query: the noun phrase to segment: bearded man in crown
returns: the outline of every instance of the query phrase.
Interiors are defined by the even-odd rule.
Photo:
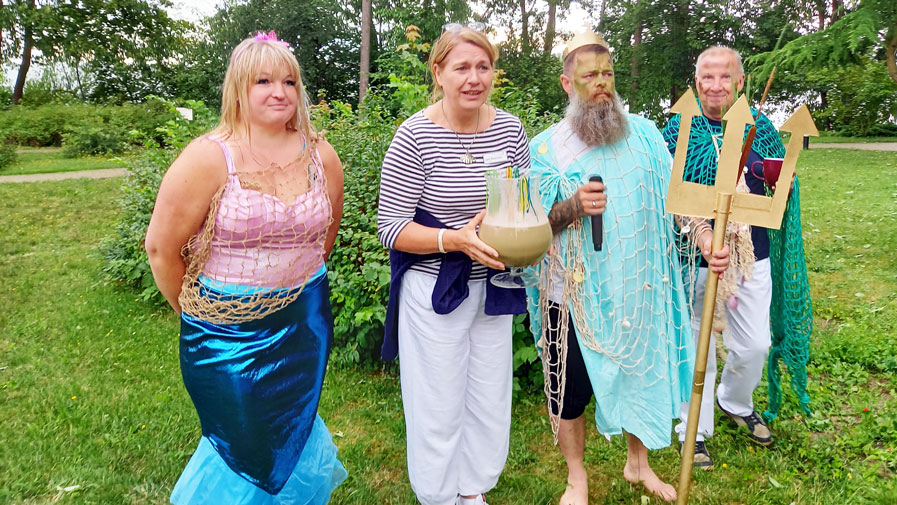
[[[568,468],[567,487],[560,500],[561,505],[588,504],[588,478],[583,462],[585,447],[585,409],[594,395],[596,428],[607,437],[626,434],[627,454],[622,476],[667,501],[676,499],[676,490],[657,476],[648,464],[647,453],[670,445],[672,420],[678,417],[680,402],[689,397],[694,355],[688,298],[678,253],[682,247],[698,247],[713,272],[723,272],[728,264],[728,247],[711,254],[712,228],[703,220],[679,218],[663,211],[673,161],[661,134],[650,120],[626,113],[615,91],[612,56],[606,41],[592,32],[575,36],[566,46],[561,84],[571,100],[563,120],[536,137],[530,144],[533,174],[540,175],[540,195],[554,233],[553,248],[539,266],[540,285],[528,289],[530,321],[542,357],[549,414],[556,439]]]

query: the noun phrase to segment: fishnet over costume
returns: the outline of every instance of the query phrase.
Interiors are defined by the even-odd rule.
[[[539,270],[541,285],[528,289],[531,326],[542,354],[546,393],[555,439],[563,402],[567,330],[572,321],[580,347],[596,398],[596,423],[598,430],[608,436],[626,431],[638,437],[651,450],[670,444],[670,420],[677,415],[680,403],[689,393],[693,362],[693,343],[688,292],[683,286],[679,247],[690,247],[694,237],[681,238],[680,233],[698,233],[698,226],[677,227],[673,216],[663,211],[672,161],[660,134],[650,121],[630,115],[630,135],[614,145],[589,148],[573,134],[566,120],[539,135],[531,142],[532,172],[541,176],[540,193],[545,210],[570,197],[593,175],[601,175],[606,185],[607,206],[603,215],[604,229],[603,251],[593,251],[590,220],[580,218],[556,235],[551,253],[535,269]],[[556,328],[547,328],[549,300],[563,307]],[[696,272],[693,264],[684,270],[690,276]],[[692,253],[681,253],[682,258],[695,258]]]
[[[283,167],[275,165],[255,171],[230,169],[234,166],[231,150],[223,149],[229,167],[227,181],[214,196],[206,219],[199,232],[190,239],[181,252],[187,268],[178,302],[185,314],[218,324],[232,324],[259,319],[288,305],[298,297],[309,278],[322,268],[324,257],[324,241],[333,217],[322,164],[313,141],[306,145],[298,159]],[[253,156],[245,150],[240,150],[248,157]]]
[[[781,228],[767,230],[770,244],[770,264],[773,290],[770,314],[771,320],[772,343],[767,366],[767,376],[769,384],[769,408],[763,415],[770,422],[778,415],[782,399],[780,360],[784,362],[791,376],[791,384],[804,411],[810,413],[806,367],[809,357],[809,339],[812,332],[812,308],[804,256],[800,217],[799,181],[795,176],[792,192],[788,200]],[[688,181],[711,185],[715,183],[718,154],[713,145],[721,145],[722,127],[711,124],[702,114],[693,118],[684,177]],[[765,115],[760,114],[756,121],[757,130],[752,149],[763,158],[783,158],[786,152],[778,133]],[[663,134],[671,149],[675,149],[681,119],[680,115],[674,115],[663,130]],[[730,266],[726,273],[736,271]],[[755,117],[758,111],[751,109]],[[749,128],[749,124],[745,129],[745,136]]]

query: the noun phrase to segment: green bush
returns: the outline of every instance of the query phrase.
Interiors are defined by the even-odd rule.
[[[49,104],[58,104],[75,103],[77,100],[71,91],[59,88],[53,83],[43,78],[39,80],[30,80],[26,81],[22,97],[19,104],[23,106],[30,106],[34,107]],[[44,77],[47,76],[45,71]]]
[[[70,158],[82,156],[109,154],[120,154],[127,148],[130,137],[127,131],[123,131],[120,127],[111,123],[104,123],[99,117],[72,127],[70,131],[63,134],[62,147],[63,155]]]
[[[337,102],[315,106],[314,115],[318,128],[326,131],[326,137],[341,158],[344,172],[344,214],[335,245],[328,263],[334,321],[334,359],[337,363],[375,365],[379,364],[379,351],[382,340],[390,272],[387,251],[378,243],[376,223],[380,169],[383,158],[397,127],[395,120],[383,114],[383,110],[370,102],[363,115],[355,114],[349,105]]]
[[[129,142],[142,144],[148,140],[154,141],[157,146],[163,146],[166,141],[166,124],[171,120],[176,119],[179,115],[172,105],[181,105],[180,102],[175,103],[156,96],[148,96],[145,103],[133,104],[126,103],[120,106],[100,108],[104,122],[121,131],[130,133]],[[189,102],[184,105],[189,108],[197,102]],[[208,110],[204,105],[202,110]]]
[[[17,159],[16,148],[14,145],[6,144],[0,144],[0,171],[7,167],[15,163]]]
[[[100,250],[105,260],[103,271],[111,279],[138,290],[143,300],[155,300],[163,304],[164,300],[155,284],[143,244],[158,190],[162,177],[181,150],[193,139],[210,130],[217,122],[216,115],[201,102],[187,101],[186,106],[194,110],[193,121],[187,121],[175,112],[175,103],[162,101],[172,113],[171,119],[157,129],[157,134],[164,140],[161,148],[154,139],[147,139],[144,150],[138,155],[125,161],[129,172],[120,197],[121,217],[115,228],[115,232],[101,243]]]
[[[385,95],[379,90],[366,99],[365,108],[361,113],[353,112],[350,106],[339,102],[315,106],[314,115],[317,127],[326,131],[326,137],[339,155],[344,168],[344,215],[334,248],[328,263],[334,324],[334,348],[332,358],[337,364],[370,367],[383,367],[379,354],[382,343],[390,273],[388,253],[379,243],[376,224],[380,170],[383,158],[401,119],[390,117],[383,103]],[[525,314],[514,317],[513,340],[514,391],[531,393],[541,388],[542,382],[541,366]],[[524,107],[526,93],[517,94],[507,93],[499,96],[500,106]],[[406,89],[391,87],[395,94],[404,94]],[[543,120],[544,116],[534,115],[535,120]]]
[[[883,123],[879,124],[876,124],[871,127],[869,131],[870,136],[897,137],[897,124],[893,123]]]
[[[37,107],[15,106],[0,112],[0,137],[5,138],[7,142],[22,146],[44,147],[51,146],[60,146],[65,133],[70,131],[70,125],[79,124],[87,120],[92,114],[94,106],[84,105],[67,105],[51,104]]]
[[[0,136],[17,145],[38,147],[61,146],[65,138],[70,153],[82,153],[119,152],[130,145],[140,145],[150,138],[160,147],[165,140],[158,129],[179,114],[164,100],[150,96],[146,103],[115,106],[107,106],[88,104],[62,104],[54,103],[37,106],[14,106],[0,111]]]
[[[858,64],[841,67],[831,70],[810,72],[807,77],[810,81],[819,83],[827,92],[827,106],[813,115],[820,124],[830,124],[840,135],[862,137],[889,134],[892,129],[887,126],[894,124],[891,118],[897,115],[897,85],[891,79],[885,66],[877,61],[867,59]]]

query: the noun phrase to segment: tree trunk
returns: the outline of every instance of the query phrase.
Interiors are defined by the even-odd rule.
[[[886,45],[886,61],[889,74],[893,81],[897,84],[897,61],[894,60],[897,59],[897,26],[891,26],[889,29],[885,39]]]
[[[74,69],[79,93],[81,100],[86,101],[86,97],[84,92],[82,80],[80,74],[80,59],[76,58],[74,61]]]
[[[842,17],[844,13],[843,4],[842,0],[832,0],[832,9],[831,20],[830,24],[833,24],[838,21]]]
[[[18,105],[23,95],[25,83],[30,66],[32,49],[34,44],[33,35],[32,21],[26,18],[24,25],[24,38],[22,58],[13,92],[12,103]],[[35,0],[30,0],[29,4],[30,8],[29,14],[33,13],[35,9]]]
[[[826,4],[825,0],[816,0],[817,13],[818,21],[818,30],[820,31],[824,30],[825,26],[826,14]]]
[[[553,48],[553,44],[556,32],[556,16],[557,0],[548,0],[549,7],[548,14],[548,18],[546,26],[544,49],[544,53],[545,57],[549,57]]]
[[[630,77],[630,89],[629,106],[630,112],[636,113],[641,111],[637,104],[637,95],[639,87],[640,71],[640,58],[641,52],[642,34],[644,27],[641,17],[641,11],[637,2],[635,9],[635,27],[633,35]]]
[[[362,0],[362,17],[360,59],[359,92],[358,104],[360,108],[369,85],[370,57],[370,41],[372,17],[372,0]]]
[[[599,33],[603,36],[604,29],[606,24],[606,12],[607,0],[602,0],[600,10],[600,16],[598,25],[598,29]]]
[[[528,17],[528,13],[526,7],[526,0],[519,0],[522,23],[521,44],[523,55],[527,57],[530,55],[530,49]]]
[[[676,10],[670,16],[671,21],[670,38],[672,44],[676,44],[679,49],[673,53],[669,67],[672,77],[670,84],[670,104],[675,103],[685,90],[684,86],[693,81],[694,71],[694,55],[690,52],[687,41],[687,37],[689,29],[689,0],[678,0],[675,5]]]

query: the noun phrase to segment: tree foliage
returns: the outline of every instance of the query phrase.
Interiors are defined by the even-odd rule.
[[[665,120],[666,109],[693,83],[695,61],[702,50],[712,45],[727,45],[747,55],[772,50],[787,21],[783,13],[788,8],[783,4],[766,4],[759,2],[742,2],[734,3],[723,0],[702,0],[694,2],[679,0],[607,0],[606,19],[601,23],[606,27],[605,37],[615,50],[615,69],[617,77],[617,90],[633,111],[641,113],[661,123]],[[793,30],[785,32],[785,39],[790,40],[798,35]],[[637,33],[639,44],[634,43]]]
[[[793,71],[817,70],[861,63],[869,58],[885,61],[892,80],[897,84],[897,64],[894,59],[897,48],[897,2],[890,0],[861,0],[856,9],[843,15],[836,21],[826,28],[797,38],[784,45],[775,55],[761,54],[749,60],[750,64],[759,64],[762,73],[768,74],[773,65]]]
[[[38,61],[45,64],[64,62],[76,70],[76,86],[81,97],[113,102],[142,101],[146,95],[154,93],[172,94],[167,63],[183,52],[184,44],[183,33],[189,30],[189,24],[171,19],[164,8],[170,5],[169,0],[45,0],[38,2],[31,0],[14,0],[0,8],[4,44],[1,53],[4,62],[19,61],[22,79],[27,75],[30,62],[26,52],[29,41],[39,53]],[[86,76],[80,75],[82,71],[92,75],[90,90],[85,88]]]

